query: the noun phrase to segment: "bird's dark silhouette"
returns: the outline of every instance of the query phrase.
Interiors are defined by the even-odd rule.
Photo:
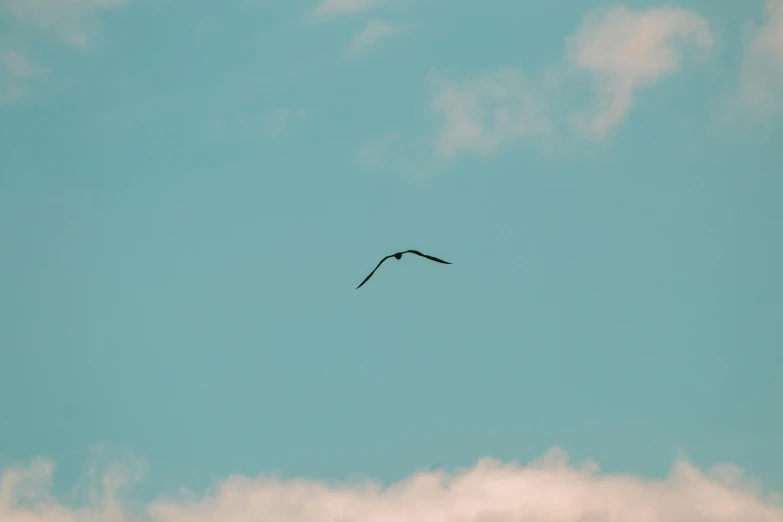
[[[384,261],[388,259],[393,257],[399,261],[405,253],[411,253],[442,264],[453,264],[429,255],[424,254],[416,250],[408,250],[403,252],[398,252],[394,254],[384,257],[373,270],[356,289],[361,288],[372,276]]]

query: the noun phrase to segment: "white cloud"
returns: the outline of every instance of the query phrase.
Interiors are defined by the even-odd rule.
[[[45,76],[48,71],[44,68],[36,65],[32,63],[26,53],[16,50],[0,49],[0,103],[9,103],[20,100],[28,94],[31,83],[37,78]]]
[[[357,58],[365,55],[375,48],[381,41],[390,38],[395,35],[400,31],[399,27],[377,19],[368,22],[360,32],[356,34],[347,47],[345,54],[347,58]]]
[[[98,15],[101,11],[121,5],[126,0],[0,0],[0,8],[7,13],[21,26],[26,29],[32,29],[51,34],[69,46],[83,50],[89,49],[93,39],[102,31],[102,25]]]
[[[0,481],[0,520],[7,522],[245,522],[265,521],[286,522],[389,522],[393,521],[476,522],[783,522],[783,511],[780,495],[765,495],[733,465],[718,466],[705,473],[683,460],[677,461],[666,479],[658,480],[625,474],[600,473],[595,464],[571,465],[562,451],[553,449],[540,459],[526,466],[481,459],[474,467],[451,475],[441,471],[417,473],[386,488],[374,482],[337,484],[307,480],[280,480],[270,476],[254,478],[233,475],[202,496],[187,492],[180,498],[158,499],[139,510],[131,509],[116,494],[139,476],[136,472],[122,473],[115,467],[104,476],[101,487],[90,491],[89,500],[79,506],[59,502],[49,493],[54,465],[44,460],[36,460],[29,467],[6,470]]]
[[[392,171],[403,176],[413,183],[418,183],[427,181],[435,171],[437,166],[433,164],[429,141],[414,139],[402,131],[390,131],[383,135],[367,141],[356,151],[354,159],[361,168],[370,171]]]
[[[48,68],[34,65],[29,61],[28,57],[38,37],[47,36],[72,48],[84,51],[92,46],[96,37],[104,30],[99,16],[102,11],[124,4],[125,0],[0,0],[0,24],[3,28],[3,42],[0,48],[0,103],[9,103],[29,96],[32,82],[47,76]]]
[[[598,16],[590,16],[577,33],[568,39],[570,57],[575,65],[587,71],[593,76],[599,108],[597,113],[585,119],[582,115],[578,120],[593,135],[601,137],[619,125],[625,118],[632,104],[635,92],[641,87],[655,84],[664,77],[680,70],[683,54],[681,47],[683,43],[692,43],[699,52],[708,51],[712,45],[712,38],[707,20],[693,11],[667,6],[635,12],[623,7],[615,7]]]
[[[742,105],[751,109],[758,115],[783,111],[783,0],[767,0],[765,7],[765,23],[754,29],[751,36],[746,43],[741,73],[740,88],[740,101]]]
[[[260,120],[255,120],[245,117],[242,121],[245,126],[250,132],[255,133],[265,139],[272,139],[283,135],[290,130],[294,126],[303,122],[307,119],[308,115],[307,111],[302,108],[293,109],[289,108],[280,108],[271,111],[261,116]]]
[[[382,0],[322,0],[316,7],[313,13],[313,17],[321,19],[332,17],[339,15],[353,14],[369,10],[381,4]]]
[[[406,143],[404,135],[398,132],[391,132],[386,135],[368,142],[361,146],[356,153],[356,162],[361,166],[365,168],[372,169],[387,165],[396,158],[406,157]]]
[[[552,128],[543,99],[537,92],[536,83],[516,69],[508,68],[455,81],[450,81],[441,77],[430,77],[430,84],[435,87],[431,108],[443,117],[443,123],[435,138],[436,157],[447,159],[461,152],[474,152],[484,156],[490,155],[503,146],[527,136],[539,136],[551,133]]]
[[[434,86],[431,108],[441,119],[435,135],[434,156],[436,160],[448,160],[461,153],[474,153],[487,157],[526,138],[555,137],[565,130],[573,130],[600,139],[619,126],[627,116],[639,89],[659,82],[682,68],[687,44],[697,51],[693,56],[700,59],[712,46],[712,37],[707,21],[693,11],[666,6],[636,12],[620,6],[589,15],[578,30],[565,41],[564,62],[535,76],[513,67],[506,67],[450,80],[441,75],[427,83]],[[563,93],[574,88],[590,90],[595,101],[590,108],[570,106]]]

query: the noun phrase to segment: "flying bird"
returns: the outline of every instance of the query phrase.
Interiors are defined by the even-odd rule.
[[[435,257],[424,254],[416,250],[408,250],[406,251],[397,253],[384,257],[373,270],[356,289],[357,289],[364,285],[372,276],[384,261],[388,259],[393,257],[399,261],[405,253],[411,253],[439,263],[446,264],[453,264]]]

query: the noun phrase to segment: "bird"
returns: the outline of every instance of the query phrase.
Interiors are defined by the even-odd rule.
[[[442,260],[433,256],[427,255],[420,252],[416,250],[408,250],[403,252],[398,252],[394,254],[389,255],[383,258],[373,270],[356,289],[361,288],[372,276],[384,261],[388,259],[393,257],[399,261],[405,253],[411,253],[442,264],[452,264],[452,263]]]

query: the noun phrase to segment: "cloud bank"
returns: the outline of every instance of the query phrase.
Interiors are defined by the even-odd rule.
[[[118,492],[138,478],[138,473],[112,469],[102,477],[101,487],[92,490],[88,500],[77,506],[70,506],[56,500],[49,492],[54,467],[51,462],[38,458],[28,466],[9,469],[3,472],[0,481],[0,519],[4,522],[219,522],[388,522],[407,521],[466,522],[783,522],[783,511],[780,495],[765,494],[735,466],[725,465],[703,472],[684,460],[677,460],[665,480],[656,480],[625,474],[600,473],[595,464],[571,465],[562,449],[554,448],[541,458],[525,466],[483,459],[473,467],[451,475],[442,471],[420,472],[387,487],[374,482],[356,483],[328,483],[309,480],[279,480],[273,477],[252,478],[234,475],[215,485],[214,489],[200,496],[188,492],[175,499],[160,499],[138,509],[131,509],[118,500]]]

